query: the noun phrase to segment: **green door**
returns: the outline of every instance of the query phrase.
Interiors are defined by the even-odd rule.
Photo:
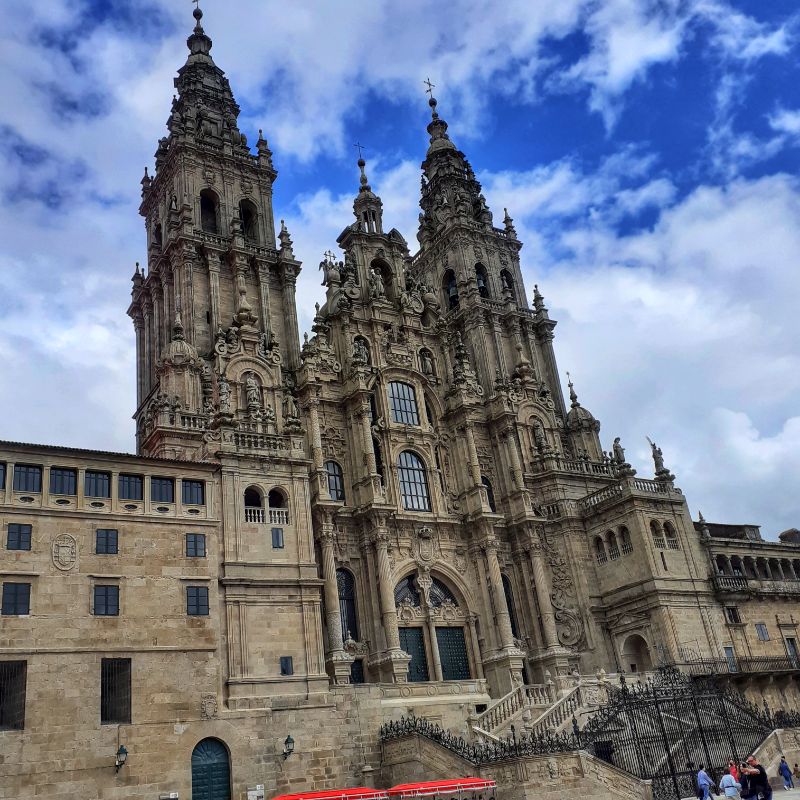
[[[399,631],[400,645],[402,649],[412,657],[409,667],[408,676],[408,682],[429,681],[429,675],[422,628],[416,627],[405,628],[401,627]]]
[[[460,627],[436,627],[436,634],[442,671],[443,680],[465,680],[470,678],[469,663],[466,648],[464,629]]]
[[[218,739],[208,738],[198,743],[192,754],[192,800],[231,800],[230,783],[230,765],[227,749]]]

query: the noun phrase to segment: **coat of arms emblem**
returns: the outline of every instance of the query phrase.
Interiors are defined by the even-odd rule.
[[[60,570],[67,571],[73,568],[77,561],[77,543],[75,538],[68,534],[60,534],[54,539],[52,547],[52,559],[55,566]]]

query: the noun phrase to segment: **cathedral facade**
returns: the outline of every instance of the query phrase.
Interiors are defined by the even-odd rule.
[[[239,109],[196,12],[165,135],[157,145],[154,174],[144,173],[140,211],[147,233],[147,269],[135,269],[130,307],[137,352],[136,456],[0,442],[0,519],[4,536],[0,681],[0,796],[187,797],[239,798],[260,784],[268,796],[284,791],[381,782],[378,726],[405,713],[428,717],[470,739],[501,737],[576,691],[620,672],[645,673],[663,664],[728,673],[757,700],[797,709],[800,533],[785,531],[779,543],[763,541],[757,527],[692,522],[684,496],[653,442],[654,476],[636,475],[618,438],[606,453],[597,420],[579,401],[572,383],[564,399],[553,343],[555,325],[536,286],[530,304],[520,265],[521,244],[508,211],[497,226],[469,160],[456,146],[432,96],[422,176],[416,253],[385,216],[362,159],[353,215],[320,265],[326,294],[301,345],[294,294],[300,265],[285,225],[275,226],[271,191],[278,176],[268,144],[260,132],[254,151],[237,125]],[[593,706],[589,691],[572,708]]]

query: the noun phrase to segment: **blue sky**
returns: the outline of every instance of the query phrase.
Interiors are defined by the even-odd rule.
[[[659,443],[691,506],[715,521],[760,523],[768,537],[800,522],[800,347],[796,319],[800,280],[800,11],[788,0],[505,0],[331,2],[254,0],[205,0],[203,22],[242,109],[240,126],[253,144],[263,127],[280,174],[275,189],[276,217],[285,218],[305,267],[300,279],[300,319],[305,328],[322,293],[316,264],[350,218],[357,181],[355,141],[365,144],[371,183],[384,199],[386,220],[414,243],[420,170],[429,115],[422,80],[429,75],[453,138],[475,167],[497,220],[507,205],[525,245],[521,258],[529,292],[539,283],[557,326],[556,350],[562,372],[572,371],[581,400],[601,421],[605,446],[619,434],[640,474],[651,475],[646,434]],[[165,129],[175,71],[184,62],[193,4],[176,0],[49,0],[38,4],[9,0],[0,34],[0,348],[5,380],[0,383],[0,437],[108,449],[133,449],[133,328],[125,314],[134,262],[145,258],[143,224],[137,214],[140,177]]]

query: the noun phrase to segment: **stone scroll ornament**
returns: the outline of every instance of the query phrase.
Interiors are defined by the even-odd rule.
[[[585,637],[584,624],[577,606],[575,589],[571,572],[565,558],[559,551],[552,536],[548,536],[546,529],[541,526],[539,533],[552,577],[551,594],[551,602],[555,612],[554,614],[559,642],[566,647],[578,647],[583,641]]]

